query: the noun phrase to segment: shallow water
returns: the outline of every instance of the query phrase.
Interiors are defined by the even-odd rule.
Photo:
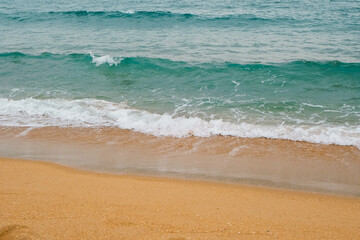
[[[45,53],[38,55],[18,53],[0,54],[1,75],[0,104],[0,125],[7,126],[112,126],[160,136],[185,137],[191,135],[206,137],[214,135],[225,135],[243,137],[262,137],[298,140],[319,143],[360,146],[360,130],[359,126],[360,106],[360,64],[356,63],[298,61],[271,65],[265,64],[208,63],[196,64],[159,59],[134,57],[130,58],[97,57],[92,54],[55,54]]]
[[[19,0],[13,1],[1,0],[0,5],[0,79],[0,124],[4,126],[112,126],[155,135],[182,137],[192,135],[205,137],[213,135],[227,135],[243,137],[264,137],[307,141],[318,143],[360,146],[360,49],[360,3],[356,1],[251,1],[122,1],[72,1],[50,2],[43,0],[29,1]]]

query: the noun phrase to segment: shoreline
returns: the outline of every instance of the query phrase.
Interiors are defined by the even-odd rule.
[[[218,136],[206,138],[189,137],[185,138],[158,137],[115,128],[68,128],[50,127],[33,129],[2,127],[0,131],[0,155],[4,157],[47,161],[79,169],[107,173],[144,175],[181,178],[196,180],[214,181],[288,189],[343,195],[360,196],[360,149],[349,146],[327,145],[282,140],[258,138],[254,139],[239,138]]]
[[[237,239],[241,238],[254,239],[356,239],[360,237],[360,214],[360,202],[359,198],[318,194],[220,183],[127,175],[117,175],[97,173],[74,169],[52,163],[17,159],[8,159],[0,158],[0,213],[0,237],[4,232],[4,226],[19,226],[11,229],[12,234],[28,234],[39,237],[34,239],[185,239]]]

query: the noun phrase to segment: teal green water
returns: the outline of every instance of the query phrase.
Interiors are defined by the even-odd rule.
[[[184,137],[191,134],[205,137],[218,134],[245,137],[265,137],[360,146],[360,3],[356,1],[195,1],[81,1],[63,1],[59,3],[43,1],[0,1],[0,126],[37,126],[60,125],[85,126],[112,126],[157,135]]]
[[[75,54],[69,55],[55,55],[46,53],[39,55],[25,55],[20,53],[0,54],[1,73],[3,86],[0,91],[0,97],[17,100],[30,98],[41,99],[63,98],[68,99],[99,99],[111,102],[126,102],[130,107],[147,110],[161,114],[168,113],[174,116],[199,117],[207,119],[214,117],[229,120],[233,122],[246,121],[257,121],[273,123],[296,123],[300,121],[311,123],[327,123],[353,125],[358,124],[360,109],[360,64],[354,63],[301,61],[271,65],[255,64],[234,64],[230,63],[214,64],[209,63],[193,65],[182,62],[175,62],[162,59],[136,58],[114,59],[115,64],[111,66],[106,62],[97,67],[90,55]]]

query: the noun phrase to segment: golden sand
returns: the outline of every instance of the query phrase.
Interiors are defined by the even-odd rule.
[[[345,240],[360,239],[360,198],[355,198],[307,193],[226,184],[144,177],[107,175],[76,170],[48,163],[20,160],[0,159],[0,239],[206,239],[327,239]]]

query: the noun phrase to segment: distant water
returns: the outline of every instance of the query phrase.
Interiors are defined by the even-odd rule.
[[[160,136],[186,137],[192,135],[206,137],[213,135],[228,135],[242,137],[262,137],[299,140],[318,143],[360,146],[360,1],[306,1],[245,0],[241,1],[90,1],[0,0],[0,126],[112,126]]]

